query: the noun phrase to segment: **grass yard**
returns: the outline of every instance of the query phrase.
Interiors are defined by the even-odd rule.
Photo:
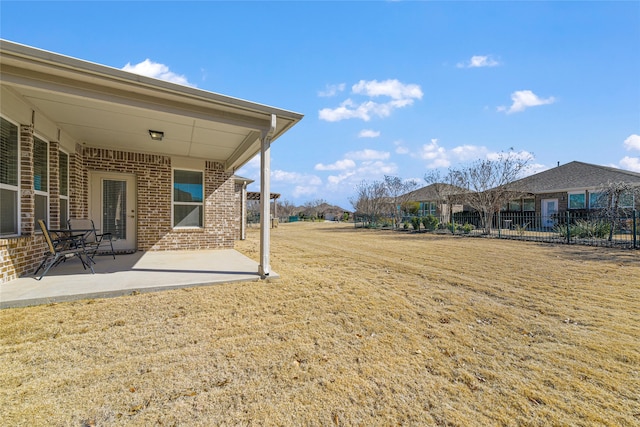
[[[291,223],[272,230],[272,268],[283,277],[278,281],[240,283],[0,311],[0,425],[7,426],[174,426],[255,425],[268,426],[635,426],[640,425],[640,252],[589,247],[559,246],[514,241],[354,229],[352,224]],[[254,227],[236,249],[258,261],[258,229]]]

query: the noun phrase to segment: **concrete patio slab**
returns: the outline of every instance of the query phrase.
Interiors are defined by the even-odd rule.
[[[104,298],[125,295],[134,292],[147,292],[189,287],[244,281],[259,281],[258,263],[232,249],[221,250],[142,252],[124,255],[117,255],[115,260],[110,256],[96,256],[93,275],[88,269],[84,270],[79,259],[74,257],[51,269],[45,277],[39,281],[32,276],[19,278],[0,285],[0,308],[17,307],[92,298]],[[268,279],[278,279],[277,273],[271,272]]]

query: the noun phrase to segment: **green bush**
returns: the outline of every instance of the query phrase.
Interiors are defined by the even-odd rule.
[[[435,230],[438,225],[438,220],[434,215],[430,214],[427,216],[422,218],[422,223],[424,227],[427,231],[431,231]]]
[[[412,217],[411,220],[411,225],[412,225],[414,230],[416,230],[416,231],[420,229],[421,219],[418,217]]]
[[[462,229],[462,230],[465,234],[469,234],[471,231],[475,229],[475,228],[472,224],[466,223],[461,227]]]
[[[590,220],[577,219],[574,224],[570,224],[568,230],[572,238],[608,238],[611,228],[611,224],[604,220]],[[554,230],[562,237],[567,237],[567,225],[557,225]]]

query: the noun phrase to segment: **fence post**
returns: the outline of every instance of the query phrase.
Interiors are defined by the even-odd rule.
[[[566,214],[566,218],[567,236],[567,244],[570,244],[571,237],[570,232],[570,213],[567,209]]]
[[[632,217],[633,225],[632,229],[633,233],[633,246],[634,248],[638,248],[637,243],[637,211],[634,209],[632,212]]]
[[[498,221],[497,225],[498,231],[498,237],[500,240],[501,236],[501,223],[502,225],[501,217],[501,213],[502,212],[498,211],[498,216],[497,216]]]

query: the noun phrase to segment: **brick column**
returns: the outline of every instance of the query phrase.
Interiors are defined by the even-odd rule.
[[[65,228],[60,225],[60,200],[59,175],[60,171],[59,162],[59,142],[50,141],[49,146],[49,227],[53,229]]]
[[[70,154],[69,163],[69,192],[70,214],[70,218],[88,218],[88,185],[86,182],[85,177],[83,148],[80,144],[76,144],[75,153]]]
[[[32,125],[20,125],[20,190],[21,234],[24,236],[31,236],[34,232],[35,198],[33,179],[34,170],[33,165],[34,138],[33,133],[34,130]]]

